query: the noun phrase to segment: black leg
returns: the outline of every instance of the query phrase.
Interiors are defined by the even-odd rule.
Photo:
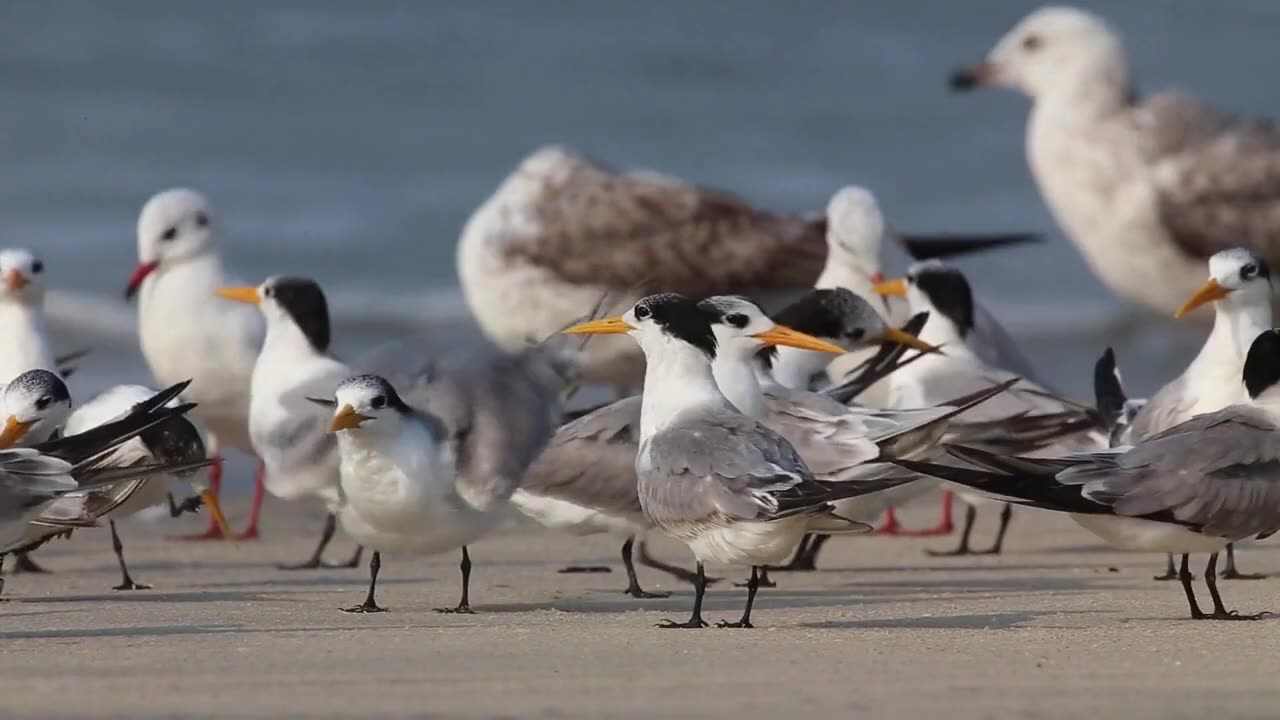
[[[460,602],[456,607],[450,608],[436,608],[435,611],[445,613],[474,614],[475,611],[469,606],[469,580],[472,565],[469,556],[468,548],[463,546],[460,567],[462,578],[462,594]]]
[[[758,578],[755,568],[759,566],[753,566],[752,575],[745,582],[739,583],[734,583],[734,587],[745,587],[749,588],[753,583],[760,587],[764,587],[773,588],[777,587],[777,583],[769,578],[768,572],[770,568],[766,566],[760,568]]]
[[[753,566],[751,576],[747,583],[748,593],[746,604],[743,615],[739,621],[733,623],[722,621],[716,627],[727,628],[752,628],[754,627],[750,621],[750,616],[756,594],[760,585],[757,570],[757,566]]]
[[[323,567],[322,556],[324,551],[334,535],[336,528],[336,515],[330,512],[326,518],[325,523],[320,540],[309,559],[301,563],[291,564],[283,564],[276,566],[282,570],[296,570],[317,569]]]
[[[664,572],[684,582],[695,585],[699,582],[699,575],[680,567],[667,564],[649,555],[646,542],[642,538],[638,544],[638,559],[642,565]],[[709,585],[719,582],[721,578],[706,578],[704,574],[702,581]]]
[[[599,565],[597,566],[578,566],[570,565],[560,569],[556,572],[563,574],[604,574],[611,573],[612,569],[608,566]]]
[[[1237,570],[1235,561],[1234,544],[1228,544],[1226,548],[1226,561],[1224,569],[1220,576],[1222,579],[1233,580],[1252,580],[1263,579],[1267,577],[1265,574],[1241,573]]]
[[[27,552],[15,552],[15,565],[14,574],[24,573],[43,574],[51,572],[35,562]]]
[[[4,562],[6,558],[6,554],[0,553],[0,593],[3,593],[4,585],[5,581],[2,575]],[[7,598],[0,598],[0,602],[8,602]]]
[[[369,565],[370,581],[366,597],[361,605],[354,606],[347,608],[342,608],[343,612],[358,613],[375,613],[386,612],[387,609],[376,604],[375,597],[376,580],[381,567],[380,556],[379,552],[373,551]]]
[[[816,535],[809,544],[803,562],[805,569],[816,571],[816,562],[820,552],[827,542],[831,540],[832,535]]]
[[[794,571],[798,572],[816,570],[814,563],[817,553],[811,553],[809,549],[827,536],[820,536],[812,534],[806,534],[797,547],[790,561],[784,565],[768,568],[776,571],[787,572]]]
[[[171,493],[167,495],[170,518],[176,518],[185,513],[196,513],[203,505],[202,497],[194,496],[186,498],[180,503],[176,503]]]
[[[632,553],[635,537],[630,535],[623,544],[621,552],[629,583],[628,588],[623,592],[627,595],[637,598],[645,599],[654,598],[664,598],[669,597],[671,593],[661,592],[650,592],[643,590],[640,586],[632,557]]]
[[[1189,569],[1189,555],[1183,554],[1181,557],[1181,561],[1179,573],[1179,580],[1183,588],[1187,598],[1192,619],[1206,619],[1208,616],[1204,614],[1198,605],[1192,585],[1192,581],[1193,577]]]
[[[975,554],[993,555],[997,555],[1001,554],[1003,544],[1012,516],[1012,504],[1006,503],[1002,509],[1000,515],[1000,521],[996,537],[992,546],[987,550]]]
[[[1154,576],[1153,580],[1160,581],[1167,581],[1179,579],[1179,575],[1176,567],[1175,566],[1173,554],[1166,554],[1167,566],[1165,574]]]
[[[966,504],[965,517],[959,544],[954,550],[946,551],[924,550],[927,555],[935,557],[962,556],[972,554],[970,548],[970,538],[976,519],[976,508],[972,505]]]
[[[695,591],[695,598],[693,612],[689,620],[681,624],[670,620],[664,620],[656,625],[665,629],[676,628],[702,628],[707,627],[708,623],[702,619],[701,611],[707,583],[703,563],[698,561],[696,570]]]
[[[111,533],[112,545],[114,551],[122,574],[122,583],[114,587],[115,590],[142,590],[151,589],[151,586],[136,583],[131,577],[126,565],[123,553],[123,546],[117,531],[116,525],[114,520],[109,520],[109,525]]]
[[[1205,582],[1209,590],[1214,606],[1213,614],[1209,618],[1221,620],[1257,620],[1269,614],[1265,612],[1251,615],[1242,615],[1235,611],[1228,611],[1225,607],[1216,586],[1216,569],[1218,553],[1213,553],[1210,557],[1204,573],[1205,577]]]

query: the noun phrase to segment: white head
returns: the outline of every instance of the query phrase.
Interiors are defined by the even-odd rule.
[[[207,198],[195,190],[180,188],[163,191],[151,197],[143,207],[137,223],[138,265],[126,290],[126,299],[136,293],[146,278],[154,271],[212,252],[216,249],[216,238],[213,227],[213,209]]]
[[[1175,317],[1181,318],[1202,305],[1213,302],[1218,309],[1264,309],[1269,312],[1272,295],[1271,277],[1269,267],[1263,258],[1243,248],[1233,248],[1218,252],[1209,259],[1209,280],[1177,310]]]
[[[0,301],[15,302],[28,306],[37,307],[43,303],[45,293],[44,270],[44,263],[30,251],[25,249],[0,249]]]
[[[18,376],[5,385],[0,393],[0,404],[3,408],[5,415],[0,433],[0,449],[29,446],[48,440],[56,430],[64,425],[70,414],[72,402],[66,385],[57,375],[46,370],[30,370]]]
[[[878,272],[880,265],[880,256],[885,227],[883,216],[875,197],[870,191],[858,186],[847,186],[838,191],[829,201],[826,212],[828,223],[827,239],[829,252],[853,261],[870,273]]]
[[[1125,102],[1131,91],[1129,66],[1121,37],[1103,19],[1082,9],[1066,6],[1045,6],[1030,13],[1002,37],[981,64],[957,70],[950,80],[955,89],[967,89],[980,85],[997,85],[1017,89],[1036,100],[1045,100],[1063,92],[1084,104]]]
[[[326,298],[318,283],[308,278],[284,276],[272,276],[256,287],[239,287],[221,288],[215,293],[222,298],[257,306],[266,320],[269,340],[273,335],[299,334],[316,353],[326,353],[330,343],[330,324]]]
[[[320,404],[334,408],[334,414],[329,426],[329,432],[348,434],[355,433],[380,436],[393,435],[399,431],[402,421],[413,413],[412,409],[403,401],[389,381],[377,375],[358,375],[345,380],[336,388],[334,401],[312,400]]]
[[[936,259],[913,263],[905,277],[877,284],[876,290],[883,295],[906,296],[912,314],[928,312],[929,318],[924,332],[928,333],[930,342],[941,343],[964,339],[974,327],[975,315],[975,304],[971,288],[967,280],[960,271]]]

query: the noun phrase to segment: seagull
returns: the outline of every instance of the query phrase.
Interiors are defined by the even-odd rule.
[[[582,309],[608,296],[613,310],[621,311],[651,292],[674,291],[698,297],[720,294],[796,292],[813,286],[823,269],[827,250],[827,221],[825,217],[782,214],[757,208],[734,196],[650,172],[619,173],[563,146],[546,146],[527,156],[467,221],[458,244],[459,276],[466,300],[486,336],[506,352],[519,352],[530,337],[545,337],[578,320]],[[637,388],[643,375],[642,354],[634,346],[611,338],[583,349],[583,379],[625,390]],[[951,244],[967,248],[973,239],[954,235],[929,244],[939,253]]]
[[[929,312],[929,318],[920,334],[920,339],[944,350],[940,353],[927,354],[889,376],[890,407],[902,409],[928,407],[1019,377],[1024,378],[1001,395],[964,414],[965,423],[1002,423],[1015,418],[1044,415],[1070,417],[1074,408],[1054,396],[1042,386],[982,357],[1000,357],[1000,350],[988,347],[983,353],[979,336],[974,331],[975,324],[974,296],[966,278],[960,271],[935,261],[914,264],[905,277],[882,283],[876,287],[881,293],[906,297],[912,312]],[[1055,437],[1054,441],[1035,453],[1051,455],[1106,447],[1107,439],[1095,427],[1087,427],[1067,437]],[[929,553],[933,555],[973,555],[969,542],[976,516],[975,504],[989,503],[989,498],[970,492],[961,492],[960,496],[967,506],[959,544],[954,551]],[[1004,504],[995,541],[990,548],[976,554],[999,554],[1012,516],[1012,506]]]
[[[0,449],[27,447],[47,441],[64,425],[71,413],[72,402],[68,388],[61,378],[49,370],[35,369],[19,374],[7,383],[0,386],[0,418],[4,418],[0,430]]]
[[[1273,290],[1269,266],[1263,258],[1241,247],[1219,251],[1209,261],[1209,279],[1177,310],[1176,317],[1185,317],[1204,304],[1212,304],[1214,311],[1213,327],[1200,352],[1180,376],[1167,384],[1148,400],[1120,432],[1112,435],[1112,445],[1128,444],[1149,438],[1191,418],[1248,400],[1239,378],[1251,344],[1261,333],[1272,328],[1272,306]],[[1228,546],[1226,563],[1221,577],[1225,579],[1256,579],[1264,576],[1239,573],[1235,564],[1233,546]],[[1172,580],[1178,577],[1170,555],[1167,570],[1158,580]]]
[[[0,328],[3,328],[4,339],[0,346],[0,383],[8,382],[25,371],[37,369],[57,372],[58,366],[49,341],[44,306],[45,290],[43,262],[27,249],[5,249],[0,251]]]
[[[257,306],[266,322],[266,336],[251,373],[248,427],[255,454],[265,465],[265,487],[273,496],[286,500],[317,496],[329,510],[321,539],[309,559],[300,564],[280,566],[284,569],[312,569],[324,566],[322,554],[335,532],[341,498],[337,442],[326,430],[329,414],[306,400],[307,396],[330,397],[339,383],[352,374],[350,367],[330,354],[330,324],[326,298],[316,281],[307,278],[272,276],[256,287],[226,287],[215,290],[218,297]],[[352,559],[338,567],[355,567],[361,554],[359,548]]]
[[[208,507],[213,520],[229,539],[234,537],[202,468],[180,472],[160,472],[139,478],[129,483],[87,492],[60,500],[57,504],[66,506],[62,512],[73,515],[88,514],[96,519],[109,518],[112,544],[121,571],[122,581],[114,590],[143,590],[151,587],[134,581],[128,570],[115,519],[127,517],[147,508],[167,503],[172,517],[194,510],[202,503]],[[175,416],[151,427],[116,448],[109,459],[112,464],[122,467],[140,465],[167,466],[192,466],[207,456],[205,446],[195,425],[184,416]],[[158,393],[153,389],[138,385],[117,385],[104,391],[71,413],[63,428],[64,434],[75,435],[125,416],[150,402]],[[180,505],[174,502],[172,492],[177,482],[184,482],[195,488],[199,494]],[[179,398],[175,397],[166,404],[171,407],[177,406]]]
[[[704,564],[708,561],[752,566],[746,606],[739,621],[719,623],[721,627],[752,627],[750,614],[759,585],[759,567],[788,558],[806,532],[863,532],[871,527],[836,515],[832,502],[890,486],[859,483],[826,483],[816,480],[794,448],[782,437],[735,409],[717,387],[711,366],[718,344],[707,313],[689,298],[669,293],[645,297],[623,315],[574,325],[563,332],[589,334],[629,334],[641,345],[647,361],[641,406],[641,437],[636,463],[640,501],[646,516],[667,534],[688,544],[698,562],[693,613],[687,622],[664,621],[660,628],[705,628],[701,610],[706,585]]]
[[[170,189],[152,196],[141,210],[137,225],[138,263],[125,291],[125,298],[139,297],[139,339],[142,353],[157,383],[165,386],[191,377],[195,379],[188,396],[199,405],[194,417],[207,430],[209,451],[213,457],[220,457],[225,446],[250,454],[254,452],[248,428],[250,379],[265,332],[263,319],[251,309],[211,297],[216,289],[235,284],[225,272],[219,254],[212,204],[201,194],[191,189]],[[263,496],[263,465],[258,463],[249,522],[240,539],[256,539]],[[188,539],[220,540],[223,534],[211,518],[206,532]],[[215,494],[221,487],[221,463],[212,465],[210,482]]]
[[[6,553],[30,550],[54,536],[75,528],[95,525],[91,515],[69,518],[56,511],[56,504],[73,494],[133,481],[160,472],[189,472],[216,462],[203,458],[185,464],[120,464],[115,450],[141,433],[192,410],[192,403],[167,408],[166,403],[180,394],[186,383],[180,383],[139,404],[122,417],[77,434],[71,434],[26,448],[0,449],[0,567]],[[217,512],[216,498],[211,496],[210,510]]]
[[[507,517],[508,501],[526,469],[544,447],[562,413],[561,401],[571,370],[557,360],[555,350],[544,345],[528,349],[520,355],[481,362],[471,359],[467,366],[440,373],[416,385],[408,402],[386,378],[370,374],[347,378],[337,387],[333,400],[312,399],[320,405],[335,408],[327,429],[336,435],[341,469],[342,502],[339,513],[343,529],[372,550],[369,586],[365,601],[346,612],[385,612],[376,602],[375,589],[383,552],[432,554],[461,548],[462,595],[457,607],[437,608],[437,612],[473,614],[469,601],[471,561],[467,545],[491,533]]]
[[[1272,122],[1222,114],[1185,92],[1170,91],[1148,96],[1138,94],[1121,36],[1103,18],[1077,7],[1040,7],[1021,20],[999,40],[983,62],[954,71],[951,86],[961,90],[990,85],[1016,89],[1034,101],[1027,125],[1027,159],[1043,198],[1060,225],[1104,283],[1121,296],[1162,315],[1170,315],[1201,281],[1204,260],[1220,250],[1242,245],[1265,257],[1273,266],[1280,262],[1280,133]]]
[[[1264,538],[1280,530],[1280,480],[1274,472],[1280,458],[1280,330],[1267,330],[1253,341],[1241,374],[1249,400],[1198,416],[1130,446],[1048,459],[1004,457],[978,449],[954,446],[948,449],[955,457],[979,469],[901,460],[902,466],[1031,506],[1070,514],[1077,523],[1110,544],[1123,549],[1182,554],[1179,576],[1193,619],[1248,620],[1267,614],[1241,615],[1225,608],[1216,586],[1217,556],[1227,544],[1254,537]],[[1204,575],[1215,608],[1205,614],[1197,604],[1188,565],[1190,553],[1211,553]]]
[[[637,493],[636,458],[640,442],[642,395],[625,398],[591,412],[561,427],[529,468],[511,500],[522,513],[546,527],[583,535],[605,532],[623,536],[622,557],[628,578],[627,595],[638,598],[662,598],[670,594],[645,591],[639,584],[632,553],[636,540],[655,527],[644,513]],[[818,352],[843,352],[842,347],[797,332],[764,319],[751,328],[735,327],[725,332],[744,335],[745,343],[755,350],[768,346],[805,348]],[[688,571],[651,560],[640,544],[640,562],[687,581],[694,579]],[[744,357],[735,357],[750,373],[751,351]]]

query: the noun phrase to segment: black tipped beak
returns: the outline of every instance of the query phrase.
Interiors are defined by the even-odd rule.
[[[1043,238],[1038,234],[1027,232],[1011,233],[972,234],[903,235],[898,237],[899,243],[911,258],[917,260],[954,257],[988,250],[1037,242]]]
[[[955,69],[949,77],[948,83],[950,88],[955,91],[967,91],[990,82],[992,74],[990,65],[984,62],[971,66],[965,66]]]

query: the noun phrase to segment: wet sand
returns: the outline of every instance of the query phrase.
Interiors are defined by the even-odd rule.
[[[573,538],[522,526],[473,546],[472,615],[438,615],[431,608],[457,603],[459,588],[457,556],[385,557],[377,597],[390,613],[359,616],[338,611],[363,599],[367,569],[281,572],[271,564],[305,558],[322,523],[320,514],[271,503],[260,542],[229,544],[166,542],[165,534],[201,526],[202,518],[121,525],[135,580],[155,584],[151,591],[111,591],[119,580],[107,530],[86,531],[44,548],[37,556],[54,575],[7,575],[6,602],[0,606],[0,691],[6,716],[477,717],[878,717],[984,718],[989,717],[1270,717],[1280,701],[1280,622],[1191,622],[1178,584],[1152,582],[1162,558],[1109,551],[1065,519],[1031,511],[1016,515],[1004,557],[929,558],[924,547],[950,547],[955,538],[914,539],[852,538],[829,543],[818,573],[778,574],[779,587],[760,591],[753,629],[658,630],[654,622],[687,617],[692,591],[654,571],[640,568],[646,589],[675,591],[670,599],[637,600],[626,597],[617,541],[605,536]],[[1221,582],[1227,605],[1245,611],[1280,609],[1280,580]],[[737,619],[745,592],[724,581],[707,594],[708,620]],[[1241,552],[1242,569],[1280,573],[1280,552],[1264,543]],[[567,561],[615,566],[611,574],[557,574]],[[985,507],[974,540],[983,548],[994,531],[995,511]],[[654,551],[669,561],[688,562],[682,548],[660,539]],[[918,525],[933,520],[932,507],[916,507],[907,519]],[[334,542],[330,558],[346,556],[353,546],[345,537]],[[1196,579],[1204,607],[1210,599]]]

